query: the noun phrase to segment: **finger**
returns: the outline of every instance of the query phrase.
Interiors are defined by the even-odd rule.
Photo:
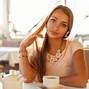
[[[43,29],[45,26],[48,20],[48,15],[42,24],[37,30],[37,31],[32,34],[34,34],[38,35]]]

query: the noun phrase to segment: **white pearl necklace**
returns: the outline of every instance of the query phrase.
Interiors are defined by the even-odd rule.
[[[60,49],[58,49],[55,55],[50,55],[52,54],[47,53],[47,58],[48,62],[53,63],[57,62],[60,58],[62,55]]]

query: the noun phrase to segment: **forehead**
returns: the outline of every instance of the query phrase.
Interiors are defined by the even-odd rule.
[[[53,17],[54,18],[58,18],[56,19],[62,20],[68,22],[69,16],[68,18],[68,14],[67,16],[63,11],[58,9],[59,10],[56,10],[52,13],[51,18]]]

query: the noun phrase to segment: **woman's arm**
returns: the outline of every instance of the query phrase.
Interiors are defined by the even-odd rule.
[[[35,70],[31,68],[33,67],[30,66],[29,60],[28,62],[27,50],[25,48],[23,52],[22,50],[20,53],[20,60],[19,64],[20,70],[24,78],[24,82],[32,82],[35,78],[36,74],[37,74]]]
[[[60,78],[61,84],[62,84],[75,87],[85,87],[87,82],[88,78],[87,66],[84,59],[84,55],[83,50],[79,49],[81,50],[78,50],[74,53],[73,58],[73,63],[75,74],[69,76],[63,77]]]
[[[28,56],[26,48],[32,44],[36,39],[39,35],[41,31],[42,31],[46,24],[47,18],[46,19],[42,24],[37,30],[38,31],[34,32],[31,36],[29,36],[22,41],[20,45],[20,54],[19,52],[20,56],[20,64],[19,62],[20,66],[20,69],[23,76],[25,80],[25,82],[32,82],[35,78],[37,73],[38,72],[34,70],[30,65],[29,61],[28,60]],[[29,60],[30,60],[30,59],[29,58]]]

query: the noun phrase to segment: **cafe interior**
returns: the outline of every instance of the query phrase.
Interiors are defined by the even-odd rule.
[[[23,87],[23,77],[20,71],[19,64],[19,46],[21,42],[28,34],[32,34],[37,29],[48,14],[56,5],[61,5],[61,4],[69,7],[72,9],[74,16],[74,22],[73,26],[72,31],[69,37],[71,39],[77,40],[82,43],[84,47],[85,57],[87,65],[88,71],[89,71],[89,29],[88,31],[89,25],[89,1],[87,0],[0,0],[0,89],[40,89],[42,88],[32,88],[32,85],[31,88],[29,86],[29,85],[24,86],[24,88]],[[38,40],[38,45],[41,46],[41,42],[43,41],[43,38],[39,39]],[[67,87],[69,88],[59,88],[62,89],[79,89],[77,88],[71,88]],[[87,88],[85,89],[89,89],[89,80],[87,83]],[[45,36],[44,35],[45,31],[44,33],[43,31],[41,35]],[[34,44],[33,43],[32,48],[34,48]],[[89,77],[89,72],[88,73],[88,79]]]

